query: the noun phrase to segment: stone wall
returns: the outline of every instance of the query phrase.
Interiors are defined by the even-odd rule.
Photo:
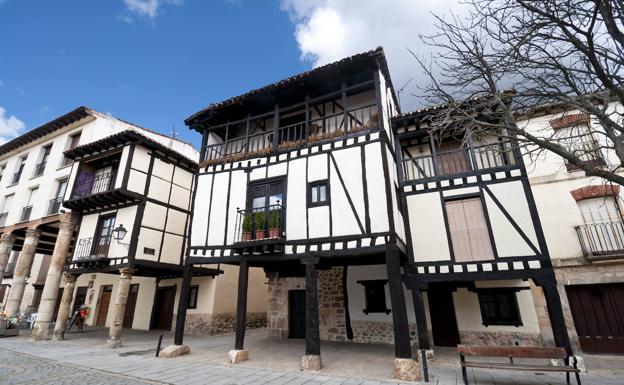
[[[472,345],[493,345],[512,346],[516,345],[521,346],[535,347],[544,346],[541,335],[539,334],[504,332],[460,331],[460,340],[461,344]]]
[[[185,334],[190,335],[216,335],[230,333],[235,331],[236,319],[236,314],[232,313],[222,313],[216,315],[204,314],[187,314],[185,325]],[[267,323],[267,317],[266,313],[248,313],[246,317],[246,328],[250,329],[266,327]],[[173,331],[175,328],[175,315],[172,327]]]

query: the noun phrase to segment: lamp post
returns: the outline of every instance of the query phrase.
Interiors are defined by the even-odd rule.
[[[127,243],[123,243],[121,242],[125,237],[127,233],[127,229],[125,228],[124,228],[123,224],[120,224],[119,226],[114,229],[113,228],[112,235],[114,240],[119,244],[127,247],[130,245]]]

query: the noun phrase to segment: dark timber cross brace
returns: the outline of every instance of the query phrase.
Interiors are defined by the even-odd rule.
[[[320,355],[320,342],[319,319],[318,301],[317,278],[316,269],[313,263],[309,262],[305,263],[306,269],[306,328],[305,351],[305,355]]]
[[[246,259],[241,259],[239,267],[238,293],[237,302],[236,332],[235,341],[235,350],[244,350],[244,343],[246,324],[247,295],[248,287],[248,276],[249,266]]]
[[[401,274],[400,258],[398,250],[388,250],[386,253],[386,263],[393,319],[394,338],[395,348],[395,357],[408,359],[411,358],[411,352],[409,328]]]

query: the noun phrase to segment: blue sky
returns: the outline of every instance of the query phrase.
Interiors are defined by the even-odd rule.
[[[187,129],[182,120],[206,105],[357,52],[385,45],[396,86],[416,72],[402,48],[416,45],[413,24],[424,25],[414,18],[422,16],[422,9],[415,10],[413,0],[393,0],[397,12],[387,19],[395,26],[390,28],[379,20],[377,8],[391,9],[386,2],[343,0],[283,0],[279,1],[223,0],[102,0],[92,1],[0,0],[0,140],[7,140],[63,114],[82,104],[143,126],[169,134],[174,124],[181,138],[199,145],[200,135]],[[396,38],[397,34],[405,32],[405,41]],[[437,3],[432,0],[420,0],[422,4]],[[349,12],[348,2],[358,11]]]

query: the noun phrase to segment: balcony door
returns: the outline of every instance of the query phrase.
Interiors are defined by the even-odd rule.
[[[107,191],[110,189],[114,173],[114,169],[112,165],[111,166],[107,166],[96,170],[94,174],[93,183],[91,190],[91,194],[94,194]]]
[[[249,205],[254,211],[259,211],[274,205],[278,205],[284,206],[284,180],[279,180],[266,183],[251,184],[250,188]]]
[[[113,214],[111,215],[104,215],[99,218],[95,234],[93,240],[93,248],[92,255],[103,257],[107,257],[110,245],[112,238],[112,232],[114,228],[115,224],[115,215]]]
[[[471,171],[470,162],[468,158],[469,154],[461,140],[449,140],[438,144],[436,160],[439,171],[441,175],[449,175]]]
[[[578,203],[585,225],[581,228],[579,233],[582,238],[582,242],[591,250],[592,254],[603,255],[613,253],[621,253],[624,249],[624,226],[621,213],[615,198],[611,196],[580,200]]]

